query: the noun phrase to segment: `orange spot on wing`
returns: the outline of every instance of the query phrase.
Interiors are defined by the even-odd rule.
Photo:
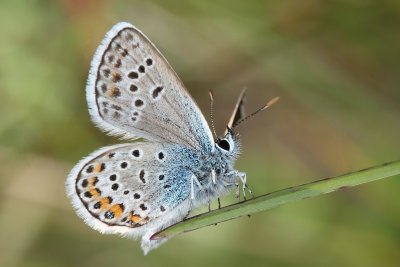
[[[141,221],[141,217],[138,215],[133,215],[132,214],[131,219],[134,223],[137,223]]]
[[[113,72],[112,75],[112,81],[115,83],[120,82],[122,79],[121,75],[119,73],[115,72]]]
[[[115,216],[115,218],[119,218],[122,215],[123,211],[123,205],[121,204],[114,204],[109,210],[113,212]]]
[[[98,189],[97,188],[93,188],[89,190],[91,191],[90,192],[92,196],[96,197],[100,196],[100,193]]]
[[[108,197],[104,197],[100,199],[101,209],[108,209],[110,202],[109,198]]]
[[[101,163],[97,163],[94,168],[94,172],[96,173],[100,172],[101,168]]]
[[[121,92],[119,88],[113,85],[112,85],[109,91],[109,96],[112,97],[117,97],[121,95]]]
[[[89,179],[88,183],[89,181],[89,186],[92,187],[93,186],[95,182],[97,177],[93,177],[89,178]]]

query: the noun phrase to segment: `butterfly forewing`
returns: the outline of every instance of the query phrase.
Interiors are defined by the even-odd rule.
[[[150,41],[138,30],[128,23],[119,23],[108,32],[105,39],[98,49],[93,60],[87,89],[87,95],[91,116],[99,127],[114,134],[129,138],[142,137],[149,140],[177,143],[199,150],[210,151],[214,148],[212,135],[205,119],[194,101],[187,92],[179,78],[165,59]]]
[[[245,118],[245,108],[244,110],[245,97],[246,89],[243,89],[238,99],[233,112],[230,118],[227,126],[229,127],[227,128],[232,128],[235,124],[244,118]]]
[[[70,194],[75,200],[74,204],[81,215],[92,227],[97,228],[94,219],[109,226],[120,226],[132,228],[136,228],[151,222],[160,216],[169,212],[188,198],[190,185],[190,174],[185,171],[184,167],[179,165],[174,156],[175,150],[181,147],[176,145],[168,145],[152,142],[134,142],[136,143],[108,147],[92,154],[88,160],[83,160],[70,175],[68,189]],[[103,227],[103,231],[107,232],[109,230]]]

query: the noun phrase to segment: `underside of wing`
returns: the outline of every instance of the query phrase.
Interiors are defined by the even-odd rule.
[[[189,203],[190,174],[178,166],[171,168],[171,162],[176,162],[172,156],[171,145],[167,146],[153,142],[136,142],[131,144],[117,145],[100,149],[81,161],[71,172],[67,180],[67,191],[77,212],[91,227],[104,233],[118,233],[129,234],[130,229],[137,229],[149,226],[156,228],[172,221],[180,221],[187,213],[190,207],[184,203]],[[158,218],[162,217],[162,223]]]
[[[238,99],[233,112],[229,120],[227,127],[231,129],[233,126],[244,118],[245,118],[245,106],[244,108],[245,101],[245,97],[246,89],[243,89]],[[227,132],[226,130],[225,135]]]
[[[200,110],[187,91],[179,78],[166,60],[145,35],[128,23],[119,23],[110,30],[97,50],[92,63],[86,91],[91,116],[93,120],[100,128],[113,134],[128,138],[136,138],[141,137],[153,141],[164,141],[185,145],[192,148],[210,151],[214,149],[212,135],[208,125]]]

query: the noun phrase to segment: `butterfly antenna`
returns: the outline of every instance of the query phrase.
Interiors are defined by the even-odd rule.
[[[250,118],[262,111],[270,107],[274,104],[279,100],[279,97],[275,97],[269,101],[262,107],[258,109],[244,118],[238,121],[232,126],[232,130],[240,124]]]
[[[215,140],[217,139],[217,135],[215,130],[214,121],[213,112],[213,108],[214,98],[212,90],[209,90],[210,102],[210,111],[211,125]]]

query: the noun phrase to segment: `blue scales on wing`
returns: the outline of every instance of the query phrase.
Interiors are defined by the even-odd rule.
[[[155,222],[162,215],[167,215],[179,205],[183,207],[185,201],[189,204],[191,183],[190,179],[192,174],[187,167],[196,164],[197,157],[193,150],[177,144],[165,144],[154,142],[134,142],[136,143],[117,145],[103,148],[95,152],[87,158],[82,160],[71,174],[75,176],[69,181],[74,181],[74,185],[68,188],[74,188],[75,192],[71,190],[69,194],[74,198],[74,204],[82,218],[92,227],[103,232],[108,232],[109,226],[136,228]],[[180,215],[173,212],[174,216],[179,215],[174,220],[182,220],[185,214]],[[181,155],[178,161],[175,155]]]

